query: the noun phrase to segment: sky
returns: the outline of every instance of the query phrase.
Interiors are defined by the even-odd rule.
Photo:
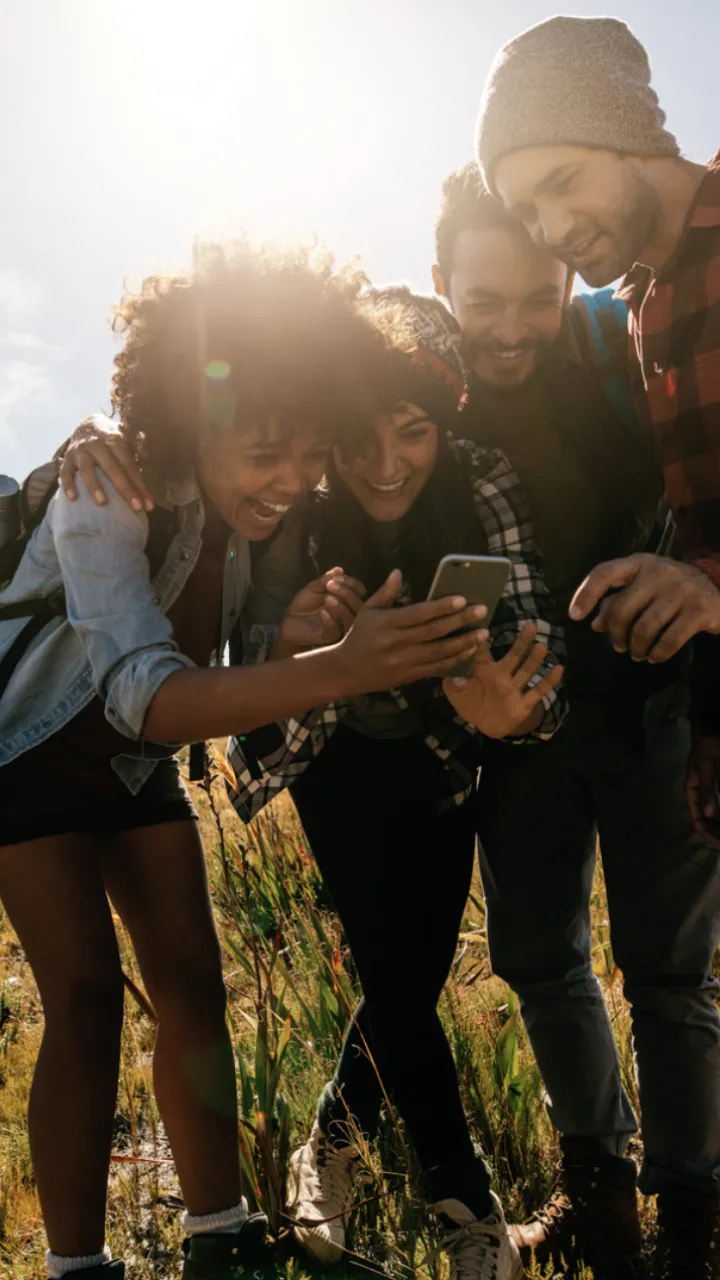
[[[357,254],[376,283],[403,280],[420,290],[430,290],[434,224],[443,176],[472,157],[474,124],[483,81],[496,49],[515,34],[559,10],[586,16],[607,11],[627,21],[649,50],[655,86],[685,155],[703,161],[720,146],[720,4],[715,0],[562,0],[380,0],[0,0],[0,471],[20,478],[47,458],[85,415],[107,407],[115,343],[109,327],[110,306],[121,295],[124,280],[188,265],[194,236],[225,236],[244,230],[254,239],[306,240],[315,234],[344,260]]]

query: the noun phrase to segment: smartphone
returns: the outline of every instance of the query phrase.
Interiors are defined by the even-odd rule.
[[[488,610],[484,621],[475,625],[484,628],[488,626],[505,589],[512,564],[506,557],[468,555],[447,555],[440,560],[428,594],[429,601],[455,595],[462,595],[470,605],[484,604]],[[471,658],[461,661],[446,674],[450,676],[466,676],[471,673],[473,662]],[[452,634],[475,629],[465,627]]]

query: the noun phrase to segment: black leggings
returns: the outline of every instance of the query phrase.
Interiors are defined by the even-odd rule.
[[[436,1007],[454,957],[462,915],[468,898],[474,858],[474,819],[472,803],[438,814],[437,802],[442,765],[419,739],[377,740],[341,727],[291,790],[308,839],[338,913],[365,993],[347,1034],[336,1075],[320,1099],[319,1122],[335,1138],[347,1133],[348,1119],[370,1137],[376,1132],[384,1093],[366,1049],[368,1045],[386,1089],[402,1117],[421,1164],[430,1200],[458,1197],[477,1215],[489,1211],[489,1180],[485,1166],[474,1150],[460,1097],[454,1062]]]

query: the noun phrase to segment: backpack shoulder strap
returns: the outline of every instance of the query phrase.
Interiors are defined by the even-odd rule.
[[[612,287],[589,294],[584,294],[574,299],[572,305],[581,320],[605,395],[626,426],[635,432],[640,428],[639,419],[633,404],[628,375],[629,359],[627,320],[627,307],[614,293]]]

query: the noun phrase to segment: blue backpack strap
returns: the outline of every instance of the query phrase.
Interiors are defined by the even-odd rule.
[[[574,301],[581,304],[586,320],[595,361],[605,394],[626,426],[632,430],[642,429],[637,413],[633,405],[628,376],[628,350],[627,307],[614,293],[612,287],[582,295]]]

